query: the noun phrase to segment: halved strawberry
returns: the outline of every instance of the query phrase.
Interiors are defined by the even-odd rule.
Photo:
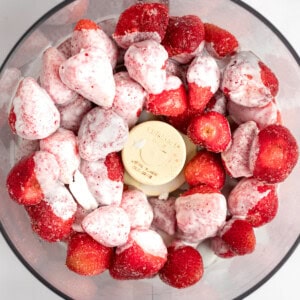
[[[137,279],[150,278],[160,270],[166,261],[167,257],[167,250],[162,239],[159,234],[151,230],[132,230],[128,240],[124,245],[118,247],[109,270],[110,274],[114,279],[123,280]]]
[[[183,246],[179,247],[169,246],[168,249],[168,254],[167,261],[163,267],[159,272],[159,276],[162,281],[167,284],[173,287],[178,288],[185,288],[191,286],[195,284],[202,278],[204,270],[202,258],[200,254],[197,250],[190,246]]]
[[[221,231],[220,236],[225,243],[229,246],[229,249],[238,255],[243,255],[248,254],[254,251],[256,244],[256,239],[255,234],[253,228],[247,221],[239,219],[233,218],[227,222]]]
[[[166,82],[164,90],[158,94],[148,94],[146,102],[146,109],[155,115],[171,116],[175,117],[185,112],[187,108],[187,97],[185,89],[183,84],[179,78],[175,76],[168,76]]]
[[[250,157],[250,167],[253,171],[253,176],[258,179],[270,183],[276,183],[284,181],[292,171],[296,164],[299,156],[297,141],[290,131],[285,127],[281,125],[269,125],[260,131],[254,140],[251,148]]]
[[[263,84],[267,87],[268,87],[273,97],[274,95],[274,98],[277,94],[279,89],[279,82],[276,76],[269,67],[264,64],[263,62],[259,61],[258,64],[260,68],[260,73]]]
[[[59,166],[54,156],[50,153],[43,151],[37,151],[23,158],[18,162],[14,166],[10,171],[7,178],[6,185],[10,197],[19,204],[28,205],[34,205],[40,203],[44,196],[45,190],[47,190],[54,186],[58,179],[59,175]]]
[[[188,62],[193,56],[188,56],[194,53],[200,46],[199,52],[201,52],[204,45],[204,26],[201,20],[198,16],[192,15],[186,15],[184,16],[174,16],[170,17],[167,29],[166,34],[162,42],[162,44],[166,49],[170,57],[175,58],[181,55],[188,55],[187,61],[184,56],[183,62],[179,59],[180,62],[184,63]]]
[[[148,39],[155,39],[159,44],[165,35],[169,17],[168,14],[168,9],[165,5],[158,3],[137,3],[124,10],[122,14],[120,15],[113,37],[119,46],[123,48],[128,48],[131,44]]]
[[[93,30],[100,29],[100,27],[97,23],[90,19],[80,19],[76,24],[74,28],[74,31],[89,30]]]
[[[208,23],[204,23],[205,33],[206,48],[210,54],[217,58],[222,58],[228,55],[233,55],[238,50],[239,44],[235,36],[228,31],[220,27],[213,24]]]
[[[187,130],[187,134],[190,139],[196,144],[204,147],[208,150],[217,153],[226,150],[231,141],[231,133],[229,124],[226,118],[221,114],[217,112],[212,111],[194,117],[191,121]]]
[[[203,149],[203,150],[199,151],[193,159],[189,161],[185,168],[184,172],[185,178],[188,184],[192,186],[196,186],[202,184],[204,184],[216,189],[220,190],[223,186],[225,182],[225,172],[219,155],[216,154]]]
[[[106,156],[104,163],[107,169],[108,178],[111,180],[115,181],[119,181],[123,182],[124,172],[124,167],[120,156],[118,152],[112,152]]]
[[[113,255],[113,248],[105,246],[97,242],[93,239],[86,233],[74,233],[70,238],[68,242],[67,256],[66,259],[66,266],[72,271],[78,274],[82,275],[91,276],[96,275],[102,273],[109,268]]]

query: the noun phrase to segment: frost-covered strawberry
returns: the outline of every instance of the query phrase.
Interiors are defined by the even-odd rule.
[[[195,58],[190,65],[187,71],[188,94],[189,105],[190,109],[194,110],[198,112],[203,112],[206,106],[212,97],[218,89],[220,84],[220,71],[218,66],[215,60],[210,56],[206,55],[202,55]]]
[[[103,50],[94,47],[90,47],[69,58],[60,65],[59,74],[61,79],[64,84],[84,97],[89,100],[100,106],[107,107],[105,108],[111,107],[115,94],[115,84],[111,65],[107,55]]]
[[[284,181],[292,171],[296,164],[298,159],[299,153],[297,142],[295,138],[289,130],[282,125],[269,125],[260,131],[253,141],[250,153],[250,168],[253,173],[253,176],[259,180],[271,183],[276,183]]]
[[[195,156],[195,157],[190,160],[185,167],[184,173],[187,183],[191,186],[195,186],[200,184],[204,184],[212,187],[217,189],[221,189],[225,182],[225,172],[220,158],[217,154],[210,152],[206,150],[200,150]]]
[[[46,192],[52,189],[56,184],[59,177],[59,166],[54,156],[48,152],[42,151],[36,151],[17,162],[8,174],[6,184],[8,192],[11,198],[19,204],[28,205],[34,205],[39,203],[44,197]]]
[[[185,112],[187,108],[187,97],[186,93],[185,88],[181,80],[177,77],[172,75],[167,77],[164,89],[161,93],[157,94],[148,94],[147,100],[145,104],[147,110],[155,115],[172,116],[177,116]]]
[[[168,8],[164,5],[157,3],[137,3],[123,11],[119,18],[113,37],[119,46],[123,48],[127,48],[135,42],[139,42],[145,40],[154,40],[159,43],[160,43],[165,35],[168,23],[169,16],[168,15]]]
[[[124,184],[123,183],[124,168],[120,156],[116,153],[110,153],[103,159],[97,161],[91,162],[82,160],[80,167],[80,171],[84,176],[87,182],[89,189],[96,200],[99,204],[104,205],[119,205],[121,202]]]
[[[178,232],[178,236],[185,241],[195,243],[210,237],[214,236],[223,225],[225,221],[227,212],[227,205],[225,197],[220,193],[215,193],[207,192],[209,193],[196,192],[193,194],[177,197],[175,204],[176,216]]]
[[[173,246],[168,247],[168,252],[167,261],[163,267],[159,272],[159,276],[162,281],[167,284],[173,287],[178,288],[185,288],[191,286],[195,284],[202,278],[204,270],[202,258],[200,254],[197,250],[190,246],[178,246],[180,247]]]
[[[174,16],[170,17],[167,29],[166,34],[162,42],[162,44],[167,50],[170,57],[181,63],[187,63],[196,56],[198,56],[202,51],[205,43],[204,38],[204,26],[201,20],[198,16],[192,15],[187,15],[183,16]]]
[[[61,80],[59,73],[59,68],[62,63],[66,60],[65,56],[55,47],[49,47],[43,54],[42,65],[42,69],[40,75],[40,81],[41,87],[45,89],[51,97],[54,102],[59,105],[65,105],[75,100],[77,96],[76,92],[68,88]]]
[[[249,166],[250,154],[250,150],[252,146],[253,141],[259,131],[255,122],[249,121],[240,125],[233,133],[232,138],[232,142],[229,147],[225,151],[221,153],[221,157],[226,170],[229,174],[231,176],[235,178],[242,177],[248,177],[252,176],[252,172]]]
[[[239,44],[235,36],[228,31],[214,24],[208,23],[204,23],[205,35],[205,39],[206,43],[205,44],[206,50],[213,56],[217,58],[221,58],[226,57],[226,56],[235,54],[238,49],[239,45]]]
[[[226,150],[229,145],[231,141],[231,134],[230,127],[228,121],[225,116],[217,112],[211,111],[194,117],[191,121],[188,127],[187,132],[188,137],[192,140],[192,142],[205,148],[210,151],[218,153]]]
[[[250,223],[254,227],[261,226],[271,221],[276,215],[278,209],[278,205],[277,186],[272,184],[267,184],[260,181],[254,178],[244,178],[236,185],[230,193],[228,199],[228,207],[229,211],[232,216],[244,219]]]
[[[130,220],[125,210],[120,207],[114,206],[102,206],[93,211],[84,218],[82,222],[82,226],[86,233],[87,233],[94,239],[105,246],[110,247],[114,247],[122,245],[127,241],[130,230]]]
[[[139,42],[132,45],[128,48],[125,54],[124,59],[125,65],[130,76],[132,78],[142,85],[147,92],[154,94],[158,94],[162,92],[164,88],[166,80],[166,62],[168,58],[168,54],[164,48],[160,44],[153,40],[148,40]]]
[[[112,106],[112,110],[116,112],[119,115],[124,118],[127,123],[129,128],[136,124],[141,113],[142,112],[147,93],[145,91],[139,83],[130,78],[128,72],[117,72],[114,76],[116,87],[116,92],[114,100]]]
[[[91,276],[103,273],[103,272],[109,268],[113,255],[113,248],[102,245],[93,239],[86,233],[76,233],[71,236],[68,242],[67,254],[66,261],[66,266],[72,271],[80,275]]]
[[[79,53],[82,49],[86,49],[92,47],[98,48],[102,50],[107,56],[113,69],[116,66],[118,53],[117,46],[113,41],[102,29],[98,24],[93,21],[89,19],[80,19],[76,24],[73,32],[71,38],[71,54],[74,55]]]
[[[143,192],[136,189],[129,189],[124,191],[122,197],[120,207],[123,208],[128,215],[130,221],[131,229],[149,229],[153,219],[153,212],[152,208],[147,199],[147,196]]]
[[[48,136],[57,130],[60,124],[60,115],[53,101],[47,92],[42,88],[39,85],[34,78],[27,77],[20,81],[16,94],[13,99],[9,115],[9,124],[13,132],[25,139],[40,139]]]
[[[78,145],[77,138],[73,132],[67,129],[59,128],[57,131],[48,137],[40,141],[40,149],[44,151],[48,151],[54,155],[59,165],[60,173],[59,177],[60,181],[66,184],[72,182],[75,171],[79,168],[80,162],[80,157],[78,151]]]
[[[266,65],[261,61],[260,60],[258,64],[260,68],[260,73],[261,79],[264,84],[270,91],[272,96],[274,97],[277,95],[279,88],[279,82],[276,76],[268,66]]]
[[[151,230],[132,230],[127,241],[124,245],[117,247],[115,255],[111,266],[109,270],[110,274],[114,279],[123,280],[151,278],[160,270],[167,260],[167,249],[162,239],[159,234]]]
[[[66,187],[60,184],[57,184],[54,190],[50,191],[43,199],[39,204],[27,206],[25,207],[30,217],[33,231],[39,235],[43,239],[50,242],[54,242],[62,240],[66,238],[70,235],[72,229],[72,225],[74,220],[74,216],[77,209],[77,205],[74,200],[72,196],[69,192]]]
[[[237,254],[231,250],[229,245],[219,236],[214,236],[216,237],[211,238],[210,243],[211,250],[218,256],[222,258],[230,258],[236,256]]]
[[[120,151],[123,148],[128,136],[128,126],[124,119],[112,110],[106,110],[96,106],[85,115],[81,123],[78,133],[78,139],[79,153],[82,158],[89,161],[96,161],[100,159],[104,159],[109,153]]]

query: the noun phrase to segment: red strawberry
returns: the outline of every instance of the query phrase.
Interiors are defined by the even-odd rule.
[[[197,250],[190,246],[183,246],[179,247],[170,246],[168,249],[168,254],[167,261],[163,267],[159,272],[159,276],[162,281],[171,286],[177,288],[185,288],[193,285],[197,283],[202,277],[204,272],[202,258],[200,254]]]
[[[217,153],[226,150],[231,141],[231,133],[229,124],[226,118],[221,114],[217,112],[211,111],[197,116],[192,119],[188,128],[187,134],[192,141],[196,144],[204,147],[208,150]]]
[[[285,127],[281,125],[269,125],[260,131],[254,140],[251,148],[250,157],[250,167],[253,171],[253,176],[259,180],[269,183],[276,183],[284,181],[292,171],[296,164],[298,159],[298,148],[297,141],[289,130]]]
[[[107,169],[108,178],[111,180],[115,181],[119,181],[123,182],[124,173],[124,169],[120,155],[116,152],[112,152],[106,156],[104,163]]]
[[[128,48],[132,43],[150,39],[155,39],[159,44],[165,35],[169,17],[168,14],[168,9],[165,5],[157,3],[138,3],[128,8],[120,15],[113,37],[119,46],[123,48]]]
[[[66,262],[66,266],[72,271],[81,275],[91,276],[99,274],[103,272],[109,268],[113,255],[113,248],[102,245],[91,238],[88,234],[84,233],[74,233],[71,237],[68,243],[67,255]]]
[[[275,74],[272,72],[270,68],[263,63],[260,60],[258,64],[260,68],[260,73],[263,84],[267,87],[268,87],[272,95],[273,96],[275,97],[277,95],[279,87],[279,83],[277,78]]]
[[[166,261],[167,257],[167,250],[161,237],[155,232],[151,230],[132,230],[128,240],[124,245],[117,248],[112,264],[109,270],[111,276],[115,279],[124,280],[150,278],[156,274],[162,267]]]
[[[211,242],[211,248],[216,255],[223,258],[230,258],[236,256],[236,253],[235,253],[231,250],[229,246],[221,237],[217,236],[216,236],[212,238],[210,242]]]
[[[53,155],[47,152],[41,151],[37,151],[21,159],[10,171],[8,175],[6,184],[8,192],[11,198],[20,204],[27,205],[34,205],[39,203],[44,197],[44,192],[53,186],[54,186],[58,179],[59,173],[59,166]]]
[[[33,231],[46,241],[51,242],[61,241],[69,236],[72,230],[72,225],[74,221],[74,218],[77,207],[77,205],[68,191],[63,185],[57,185],[55,189],[53,194],[49,194],[38,204],[25,207],[31,219],[31,223]]]
[[[146,101],[146,109],[155,115],[171,116],[175,117],[185,112],[187,108],[187,97],[185,89],[181,81],[178,77],[174,76],[168,76],[167,79],[164,90],[158,94],[148,94],[148,97]]]
[[[275,216],[277,212],[278,206],[278,202],[277,189],[276,185],[263,183],[254,178],[244,178],[236,185],[230,193],[228,199],[228,207],[230,214],[237,217],[242,218],[249,222],[249,224],[255,227],[261,226],[271,221]]]
[[[209,86],[201,87],[194,83],[189,83],[188,85],[189,95],[188,100],[189,98],[189,104],[192,109],[200,113],[202,113],[209,102],[213,96],[213,92],[212,94],[211,89]]]
[[[170,57],[174,58],[178,58],[178,61],[184,63],[188,62],[193,56],[189,56],[195,52],[201,52],[202,48],[202,44],[204,47],[204,26],[202,22],[198,16],[192,15],[187,15],[179,17],[175,16],[169,18],[169,21],[167,29],[166,34],[162,42],[162,44],[166,49]],[[183,56],[187,54],[187,58]]]
[[[254,251],[256,245],[256,241],[255,234],[253,228],[247,221],[239,219],[232,218],[227,222],[221,231],[220,236],[225,243],[229,246],[229,249],[238,255],[243,255],[248,254]]]
[[[89,19],[80,19],[76,24],[74,28],[74,31],[89,30],[95,30],[100,29],[100,26],[96,23],[93,21]]]
[[[200,184],[205,184],[213,188],[217,189],[221,189],[225,182],[225,171],[222,164],[220,157],[216,154],[209,152],[205,150],[200,150],[197,154],[191,161],[189,161],[184,170],[185,178],[188,184],[192,186],[196,186]]]
[[[237,40],[234,35],[231,34],[231,33],[224,29],[213,24],[205,23],[204,26],[205,30],[205,34],[206,48],[210,54],[217,58],[222,58],[228,55],[233,55],[238,49],[239,45]]]

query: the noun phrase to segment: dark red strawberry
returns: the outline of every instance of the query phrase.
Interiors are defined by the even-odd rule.
[[[220,157],[216,154],[205,150],[200,150],[196,155],[191,161],[189,161],[184,170],[185,178],[188,184],[192,186],[197,186],[201,184],[204,184],[216,189],[220,190],[223,186],[225,182],[225,171],[222,164]]]
[[[200,254],[197,250],[190,246],[183,246],[179,247],[169,246],[168,249],[168,254],[167,261],[163,267],[159,272],[159,276],[162,281],[167,284],[173,287],[178,288],[185,288],[193,285],[197,283],[202,277],[204,272],[202,258]]]
[[[271,70],[268,66],[266,66],[263,62],[259,61],[259,63],[258,63],[261,70],[260,72],[262,81],[265,86],[268,87],[273,97],[274,95],[274,98],[277,94],[279,89],[279,84],[278,80],[276,76]]]
[[[204,23],[206,47],[210,54],[211,54],[217,58],[222,58],[228,55],[233,55],[238,50],[239,44],[235,36],[226,30],[213,24],[208,23]]]
[[[212,111],[194,117],[191,121],[187,131],[187,134],[193,143],[204,147],[208,150],[216,153],[224,151],[228,146],[231,141],[231,133],[229,124],[226,118],[221,114],[217,112]]]
[[[102,273],[109,268],[113,255],[113,248],[104,246],[97,242],[86,233],[75,233],[69,238],[68,245],[66,261],[66,266],[72,271],[81,275],[91,276],[96,275]]]
[[[122,181],[123,183],[124,172],[124,168],[120,155],[116,152],[114,152],[107,155],[104,163],[107,169],[108,177],[110,180],[117,181]]]

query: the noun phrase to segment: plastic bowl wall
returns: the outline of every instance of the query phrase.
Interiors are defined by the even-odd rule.
[[[269,225],[256,229],[257,247],[253,254],[226,260],[220,259],[206,269],[203,279],[196,285],[183,290],[177,290],[166,285],[157,278],[137,281],[115,281],[110,278],[108,272],[96,277],[81,277],[68,270],[65,265],[66,248],[63,243],[48,243],[41,240],[32,232],[29,220],[23,208],[10,200],[5,187],[6,176],[15,161],[16,138],[11,132],[7,124],[7,112],[9,108],[10,100],[20,76],[32,76],[37,78],[40,68],[41,53],[50,45],[57,45],[70,34],[76,20],[76,7],[87,4],[87,0],[78,0],[68,6],[69,0],[57,7],[46,15],[27,32],[12,51],[1,69],[0,139],[0,210],[1,230],[12,249],[23,263],[36,277],[61,296],[68,299],[109,299],[114,300],[147,299],[190,299],[226,299],[241,298],[248,294],[269,278],[288,257],[299,242],[300,216],[299,186],[300,168],[299,163],[288,179],[280,185],[279,193],[280,203],[278,215]],[[170,15],[196,14],[204,21],[212,22],[231,31],[239,40],[243,50],[252,50],[274,71],[280,82],[280,91],[277,99],[281,109],[284,124],[290,129],[300,145],[300,90],[299,86],[300,80],[299,58],[283,37],[262,18],[238,1],[218,0],[179,0],[170,2]],[[90,0],[85,17],[103,22],[103,27],[110,30],[120,12],[134,2],[129,0]]]

